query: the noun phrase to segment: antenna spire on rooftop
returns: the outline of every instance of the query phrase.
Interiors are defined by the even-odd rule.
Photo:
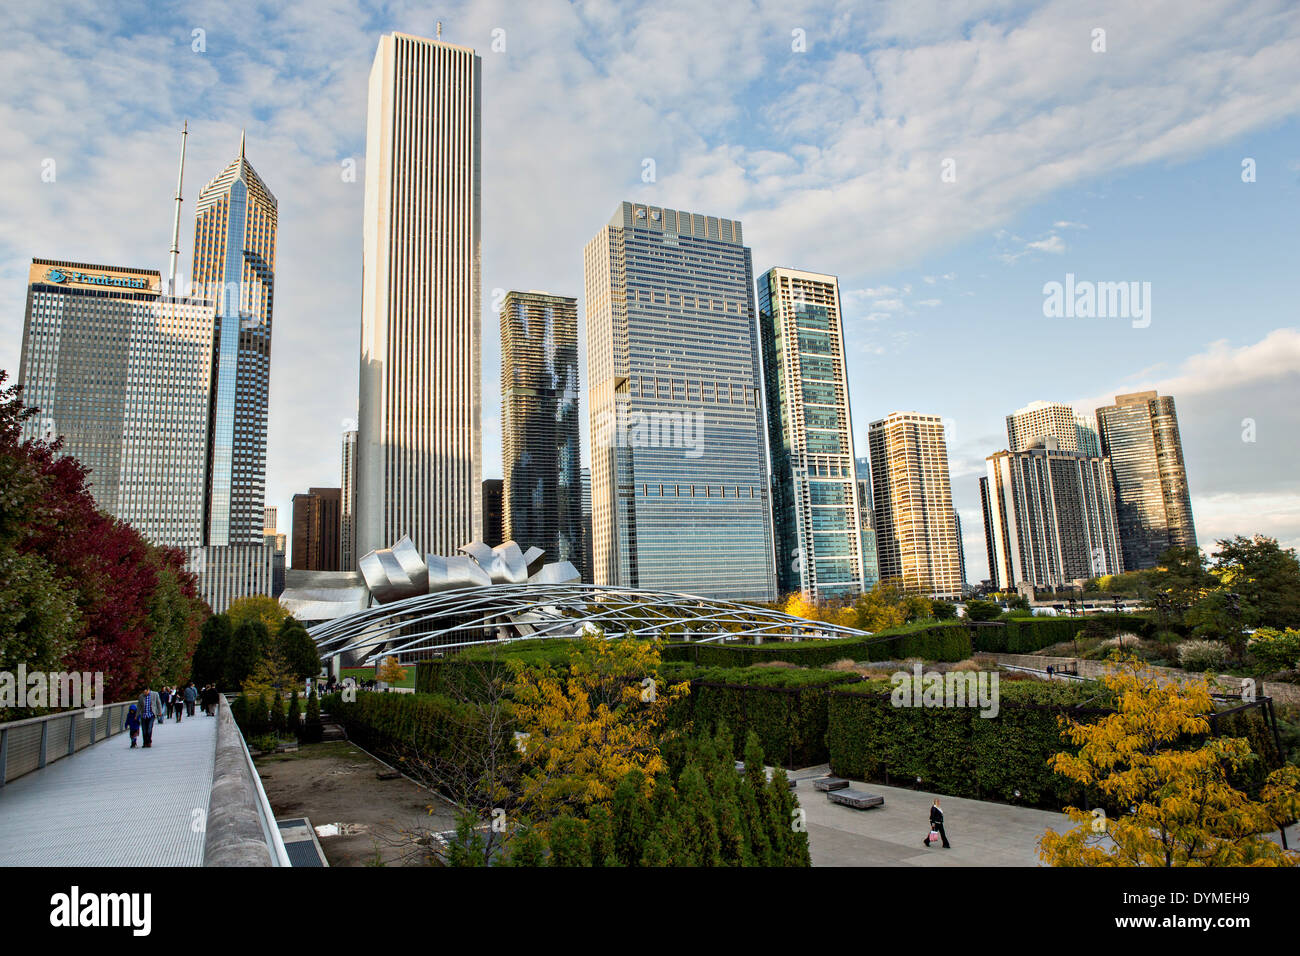
[[[182,145],[176,190],[174,198],[175,208],[172,240],[169,257],[169,270],[168,293],[172,296],[176,295],[175,283],[177,266],[179,254],[179,236],[182,200],[182,194],[183,172],[188,131],[188,123],[185,119],[182,132]]]

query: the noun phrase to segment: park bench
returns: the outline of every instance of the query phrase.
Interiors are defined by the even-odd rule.
[[[850,784],[847,779],[830,776],[815,779],[814,784],[815,790],[825,792],[840,790],[848,788]]]
[[[829,802],[847,806],[859,810],[863,810],[884,805],[884,796],[870,794],[866,792],[850,788],[826,791]]]

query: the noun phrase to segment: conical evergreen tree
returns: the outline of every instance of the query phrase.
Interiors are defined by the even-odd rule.
[[[698,764],[691,762],[684,771],[679,782],[680,794],[680,825],[683,841],[698,866],[720,866],[720,844],[713,805],[703,774]]]
[[[545,839],[535,827],[526,827],[518,831],[512,836],[508,845],[508,853],[506,865],[516,867],[541,867],[547,865]]]
[[[607,859],[616,858],[611,814],[602,804],[593,804],[588,808],[587,823],[587,833],[591,856],[590,865],[597,867],[604,866]]]
[[[658,832],[651,833],[645,842],[644,854],[639,864],[644,867],[667,867],[673,865],[669,852]]]
[[[619,783],[615,790],[612,800],[614,847],[615,854],[625,866],[636,866],[643,855],[643,846],[651,825],[651,813],[643,792],[645,777],[639,769],[632,769]]]
[[[550,859],[549,865],[555,867],[574,867],[591,866],[591,852],[587,837],[586,821],[564,814],[551,821],[549,832]]]

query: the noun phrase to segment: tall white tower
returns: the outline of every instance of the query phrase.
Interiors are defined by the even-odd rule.
[[[424,553],[451,554],[463,543],[481,537],[480,208],[481,174],[481,59],[469,48],[399,33],[381,37],[369,81],[357,466],[355,555],[391,545],[406,533]]]

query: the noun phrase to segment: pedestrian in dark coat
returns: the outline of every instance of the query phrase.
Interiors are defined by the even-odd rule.
[[[931,834],[937,832],[942,841],[943,848],[950,848],[944,824],[944,815],[940,805],[940,800],[936,797],[930,810],[930,826],[931,832],[927,834],[924,843],[928,848],[931,844]]]

